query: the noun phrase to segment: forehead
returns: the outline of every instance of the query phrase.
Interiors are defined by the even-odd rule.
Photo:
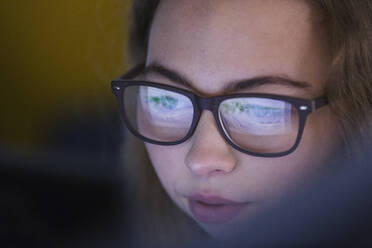
[[[327,50],[324,45],[325,37],[318,20],[317,13],[305,1],[295,0],[202,0],[163,0],[160,4],[155,16],[149,39],[148,56],[147,64],[155,60],[185,74],[195,82],[202,91],[216,91],[229,81],[267,75],[272,75],[288,77],[300,81],[306,81],[313,84],[315,88],[321,88],[321,82],[325,75],[328,61]]]

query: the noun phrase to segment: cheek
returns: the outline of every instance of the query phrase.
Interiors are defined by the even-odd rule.
[[[149,144],[145,144],[147,150],[151,161],[153,166],[160,181],[167,193],[173,198],[177,189],[179,182],[185,181],[185,173],[183,163],[185,155],[182,149],[180,149],[176,146],[161,146]]]
[[[246,176],[250,179],[250,187],[260,200],[275,199],[280,198],[283,193],[287,193],[311,182],[331,167],[327,161],[339,144],[341,135],[340,134],[337,123],[328,108],[324,108],[309,116],[301,141],[297,149],[290,155],[279,158],[264,160],[260,162],[246,157],[241,157],[241,164],[245,165]]]
[[[298,183],[299,181],[303,183],[311,182],[316,176],[321,175],[327,170],[330,169],[330,165],[327,161],[337,148],[341,137],[339,132],[337,123],[329,108],[325,108],[319,110],[313,114],[309,115],[300,144],[296,151],[292,155],[288,157],[288,164],[293,164],[293,168],[288,169],[289,178]]]
[[[318,162],[322,162],[326,160],[333,152],[341,141],[341,135],[340,128],[335,116],[331,111],[329,107],[325,107],[318,110],[309,116],[306,124],[302,140],[301,146],[299,150],[300,152],[305,150],[309,151],[311,157],[308,159],[311,161]]]

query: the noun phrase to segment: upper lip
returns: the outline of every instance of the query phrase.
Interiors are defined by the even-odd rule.
[[[220,196],[214,195],[210,195],[208,196],[200,194],[194,194],[189,197],[189,200],[196,201],[211,205],[235,205],[244,204],[244,203],[231,200],[225,198]]]

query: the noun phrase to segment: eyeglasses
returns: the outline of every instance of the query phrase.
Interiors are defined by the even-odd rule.
[[[124,121],[129,130],[137,137],[146,142],[161,145],[174,145],[182,143],[192,136],[197,126],[203,110],[208,110],[212,112],[220,133],[227,143],[239,151],[250,155],[262,157],[278,157],[288,155],[296,149],[301,139],[307,117],[311,113],[323,106],[329,104],[324,96],[311,100],[269,94],[247,93],[240,93],[208,97],[204,97],[197,95],[192,92],[167,85],[139,80],[131,80],[143,71],[144,65],[140,65],[131,70],[123,76],[111,82],[112,90],[116,97]]]

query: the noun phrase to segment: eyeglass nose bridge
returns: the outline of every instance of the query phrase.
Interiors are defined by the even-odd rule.
[[[207,110],[211,111],[212,113],[213,111],[214,103],[215,99],[212,97],[197,97],[197,102],[199,107],[201,111],[206,109]]]

